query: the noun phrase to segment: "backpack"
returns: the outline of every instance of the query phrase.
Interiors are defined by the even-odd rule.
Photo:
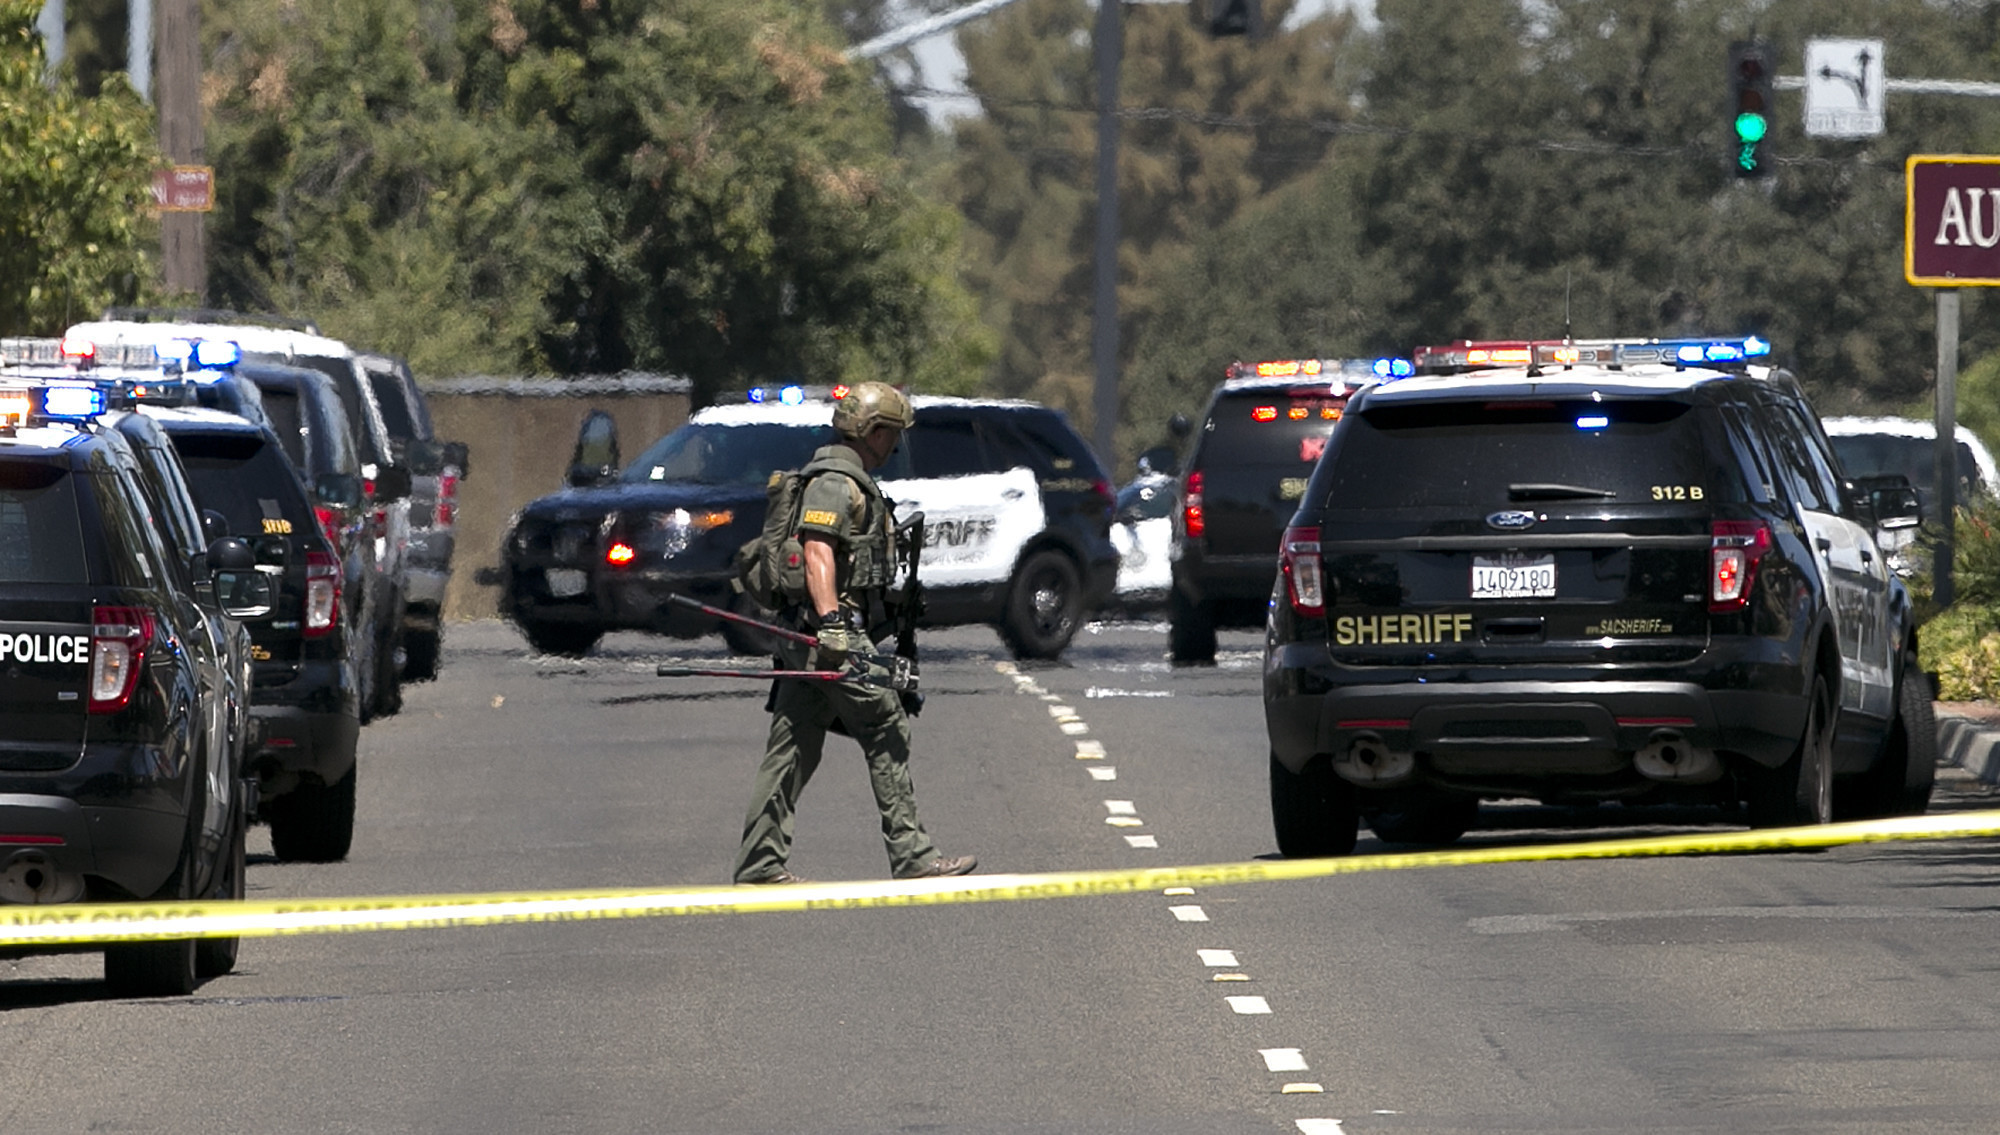
[[[741,547],[734,556],[735,588],[769,611],[778,611],[805,603],[807,596],[803,547],[799,527],[803,489],[807,482],[824,471],[848,475],[842,467],[814,462],[801,469],[774,471],[767,485],[767,511],[761,533]],[[875,491],[871,483],[863,492]]]

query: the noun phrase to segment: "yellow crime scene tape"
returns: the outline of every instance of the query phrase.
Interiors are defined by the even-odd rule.
[[[809,883],[774,887],[733,886],[673,889],[614,889],[214,902],[90,904],[0,907],[0,948],[200,937],[262,937],[301,934],[465,927],[607,919],[924,906],[1156,892],[1172,887],[1203,887],[1309,879],[1378,871],[1548,861],[1802,850],[1866,843],[2000,836],[2000,809],[1806,827],[1317,859],[1265,860],[1171,867],[961,877],[930,880]]]

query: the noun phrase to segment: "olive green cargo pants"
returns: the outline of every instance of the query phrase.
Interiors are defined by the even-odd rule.
[[[776,688],[767,751],[758,772],[733,875],[738,883],[768,878],[786,867],[794,832],[794,815],[798,798],[819,765],[829,727],[838,719],[859,743],[867,760],[892,876],[919,871],[938,854],[918,820],[908,766],[911,738],[907,717],[893,689],[856,683],[779,679]]]

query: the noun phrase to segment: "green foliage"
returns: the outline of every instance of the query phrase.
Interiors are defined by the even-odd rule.
[[[1931,598],[1930,579],[1922,572],[1907,581],[1915,609],[1923,623],[1918,642],[1923,668],[1939,673],[1939,697],[1944,700],[1992,700],[2000,697],[2000,502],[1982,495],[1958,510],[1954,531],[1953,568],[1954,604],[1940,612]],[[1909,558],[1921,570],[1932,561],[1934,542],[1922,539]]]
[[[1088,430],[1091,415],[1096,103],[1091,33],[1095,6],[1082,0],[1027,0],[961,30],[959,41],[983,115],[958,121],[952,191],[970,226],[971,282],[1002,342],[992,384],[1003,393],[1034,396],[1071,411]],[[1127,358],[1133,344],[1184,336],[1206,313],[1186,306],[1162,311],[1162,281],[1190,244],[1316,166],[1332,141],[1323,126],[1346,119],[1359,73],[1351,67],[1352,18],[1323,15],[1257,42],[1213,40],[1185,6],[1127,5],[1119,103],[1148,111],[1125,117],[1121,126],[1119,297]],[[1153,391],[1155,375],[1140,379],[1143,364],[1127,370],[1127,418]],[[1219,250],[1205,264],[1258,276],[1282,262],[1238,263]],[[1266,2],[1266,20],[1274,28],[1287,19],[1291,2]]]
[[[46,59],[33,24],[41,5],[31,0],[0,0],[0,203],[0,333],[54,335],[74,319],[94,315],[108,303],[131,301],[151,278],[146,248],[157,241],[157,226],[150,216],[152,171],[164,164],[155,142],[150,112],[125,83],[113,81],[95,98],[80,97],[71,81],[59,76],[53,88],[45,81]]]
[[[2000,114],[1984,100],[1892,95],[1888,136],[1867,142],[1804,138],[1797,93],[1781,92],[1769,145],[1778,172],[1764,183],[1739,183],[1729,175],[1723,67],[1728,41],[1754,33],[1775,43],[1781,74],[1796,74],[1809,35],[1881,36],[1896,75],[1985,78],[1997,41],[1990,7],[1905,0],[1773,0],[1752,10],[1729,0],[1381,0],[1364,91],[1369,132],[1343,136],[1307,184],[1254,206],[1197,240],[1163,285],[1153,317],[1136,329],[1135,364],[1128,373],[1126,430],[1138,445],[1156,437],[1161,413],[1196,406],[1227,361],[1261,355],[1371,355],[1459,337],[1587,336],[1757,332],[1774,340],[1780,360],[1799,369],[1823,412],[1883,411],[1923,396],[1935,356],[1929,294],[1902,280],[1903,157],[1912,152],[1991,152],[2000,139]],[[2000,327],[1968,299],[1964,350],[1971,359],[2000,343]]]
[[[330,332],[406,355],[425,373],[552,369],[561,374],[647,368],[688,374],[701,401],[730,386],[793,376],[825,381],[879,376],[925,388],[964,388],[990,352],[956,279],[956,218],[919,198],[891,151],[886,103],[864,69],[847,65],[818,11],[771,0],[716,5],[684,0],[605,0],[576,4],[529,0],[392,0],[372,5],[299,5],[286,0],[227,0],[226,33],[212,52],[213,131],[224,196],[215,273],[219,290],[242,303],[313,313]]]

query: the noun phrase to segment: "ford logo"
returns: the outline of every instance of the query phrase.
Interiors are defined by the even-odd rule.
[[[1491,527],[1496,529],[1514,531],[1527,529],[1535,525],[1538,520],[1533,512],[1514,510],[1494,512],[1486,517],[1486,523]]]

